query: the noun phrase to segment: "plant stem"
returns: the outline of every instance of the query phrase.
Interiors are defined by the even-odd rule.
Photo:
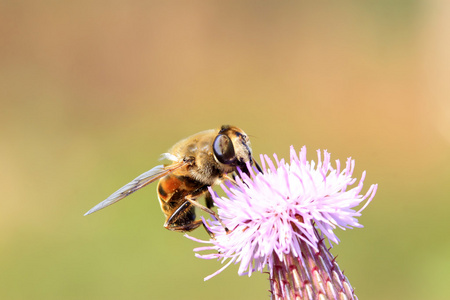
[[[322,235],[317,246],[318,251],[303,241],[300,243],[301,251],[301,257],[296,257],[291,253],[285,254],[281,260],[275,252],[273,256],[274,261],[273,270],[269,270],[271,299],[276,300],[286,299],[313,300],[319,299],[324,300],[346,299],[358,300],[348,280],[343,274],[335,260],[324,243]],[[316,235],[320,235],[316,230]]]

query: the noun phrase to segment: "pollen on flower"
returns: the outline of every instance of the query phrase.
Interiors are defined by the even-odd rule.
[[[288,163],[274,155],[275,164],[267,155],[261,155],[262,174],[253,169],[250,176],[241,172],[236,179],[236,185],[227,182],[221,186],[227,196],[220,197],[210,189],[214,202],[218,209],[218,214],[224,224],[230,230],[228,234],[217,220],[203,220],[215,237],[206,242],[187,236],[193,240],[208,244],[207,246],[194,249],[197,257],[208,259],[220,259],[225,266],[204,279],[206,280],[218,274],[232,263],[239,264],[238,273],[251,275],[254,271],[263,271],[266,266],[272,274],[276,261],[284,261],[286,255],[299,258],[307,245],[317,252],[322,238],[317,234],[317,230],[330,241],[338,243],[338,239],[334,232],[336,228],[344,229],[363,226],[358,223],[357,218],[374,197],[378,185],[371,185],[365,194],[361,194],[365,175],[365,171],[358,182],[353,176],[355,161],[349,158],[342,170],[338,159],[333,168],[328,151],[317,151],[317,162],[306,160],[306,147],[302,148],[298,155],[292,146],[290,152],[290,162]],[[212,254],[201,254],[197,253],[206,250],[214,250]],[[359,210],[354,209],[365,201]]]

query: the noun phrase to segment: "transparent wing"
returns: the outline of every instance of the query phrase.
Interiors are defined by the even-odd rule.
[[[184,161],[172,164],[168,166],[161,165],[157,166],[146,172],[140,175],[130,182],[115,192],[106,199],[95,206],[86,213],[85,212],[85,216],[104,208],[113,204],[126,197],[136,191],[166,175],[186,165],[188,163]]]

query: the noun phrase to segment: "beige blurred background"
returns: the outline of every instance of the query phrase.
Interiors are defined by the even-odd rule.
[[[158,156],[178,140],[196,132],[226,124],[238,125],[251,135],[254,152],[288,157],[289,145],[309,147],[309,159],[315,159],[315,149],[328,149],[334,159],[356,158],[358,178],[363,170],[367,170],[366,184],[379,183],[378,194],[359,220],[366,228],[340,232],[341,243],[331,250],[361,299],[448,299],[450,292],[450,227],[448,219],[450,204],[450,1],[350,1],[343,3],[308,4],[298,1],[179,1],[0,1],[0,269],[0,299],[268,299],[269,283],[265,274],[239,278],[235,265],[208,282],[202,280],[220,267],[218,262],[195,259],[192,249],[199,245],[162,227],[164,221],[153,185],[106,210],[84,218],[82,214],[132,178],[158,164]],[[194,237],[207,238],[202,229],[193,233]]]

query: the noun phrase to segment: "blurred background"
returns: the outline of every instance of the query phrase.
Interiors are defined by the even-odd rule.
[[[316,159],[315,149],[325,149],[342,162],[351,155],[356,161],[356,175],[367,169],[366,189],[373,183],[379,183],[378,193],[359,220],[366,228],[338,232],[342,242],[331,250],[361,299],[448,299],[450,292],[450,227],[448,216],[450,205],[450,1],[348,1],[344,3],[305,3],[298,1],[191,1],[187,2],[143,1],[0,1],[0,265],[0,299],[269,299],[267,274],[239,278],[236,265],[205,283],[202,279],[222,266],[217,262],[195,258],[192,250],[198,244],[164,228],[154,184],[116,205],[85,218],[82,214],[130,180],[159,163],[159,156],[178,140],[196,132],[226,124],[238,125],[251,136],[254,153],[274,154],[288,158],[289,146],[309,148],[309,159]],[[202,229],[191,234],[202,239],[208,238]]]

